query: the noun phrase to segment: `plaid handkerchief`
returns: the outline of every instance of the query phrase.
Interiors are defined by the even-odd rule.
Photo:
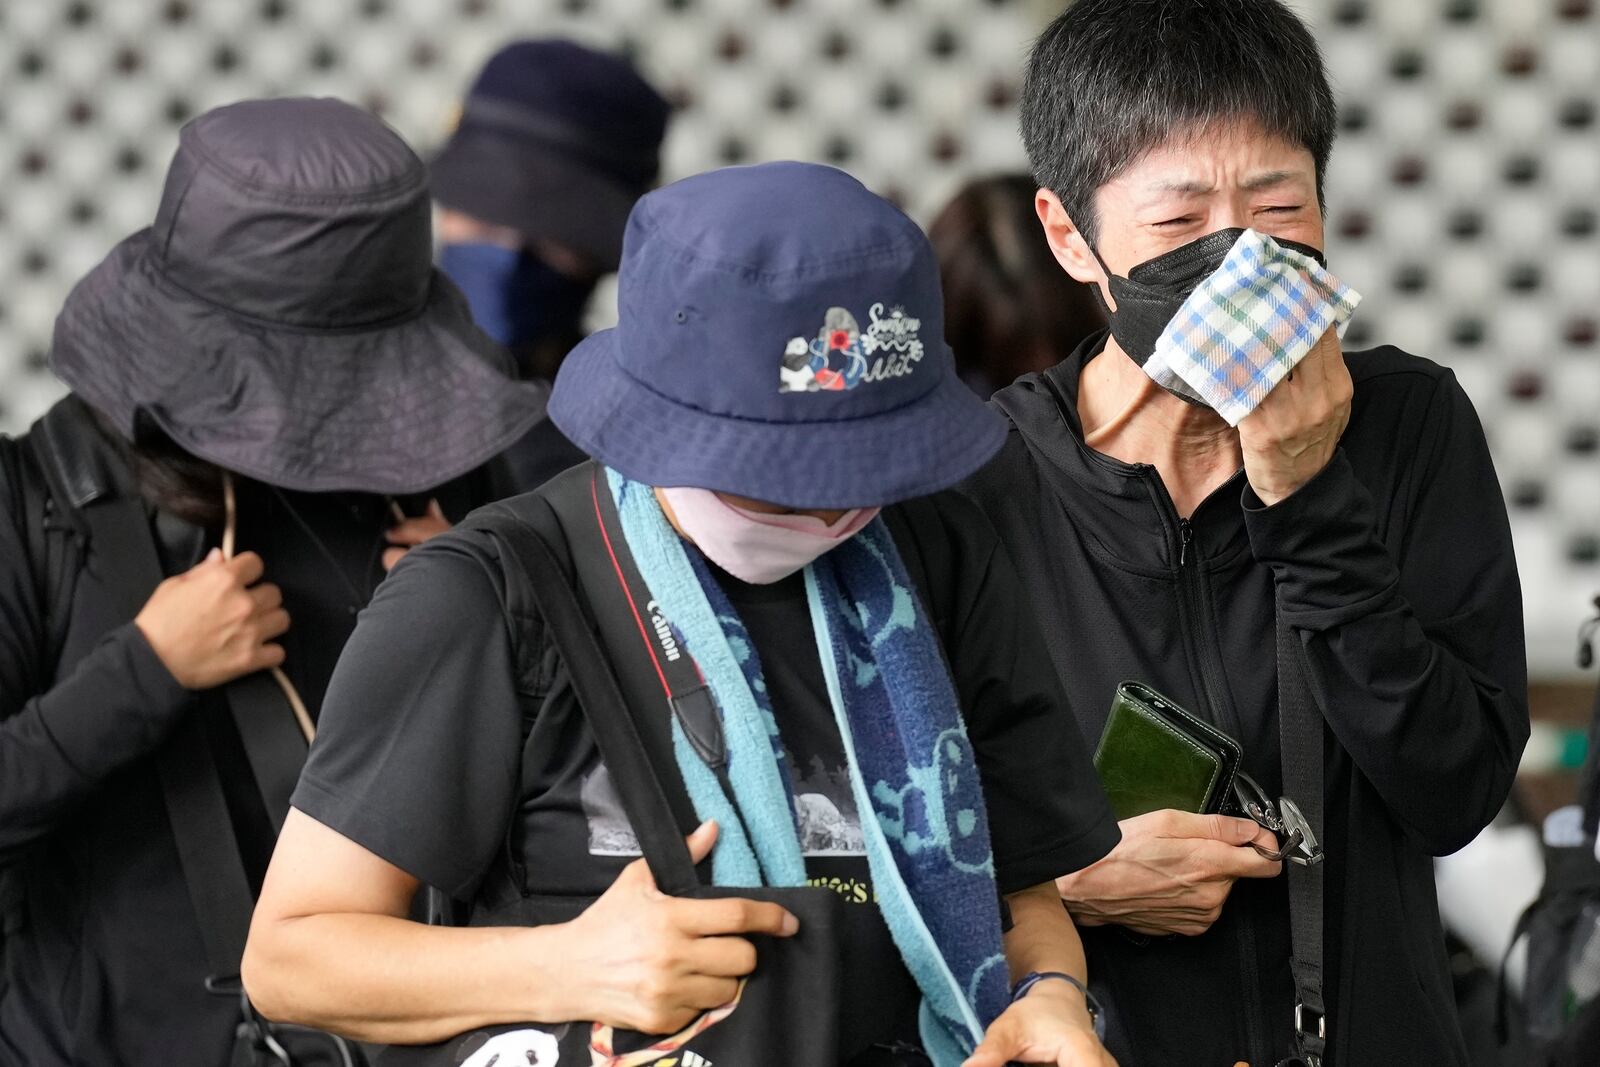
[[[1310,257],[1285,248],[1267,236],[1250,229],[1240,237],[1218,270],[1199,284],[1164,331],[1144,369],[1158,384],[1201,399],[1236,427],[1313,347],[1331,325],[1342,331],[1362,297]]]

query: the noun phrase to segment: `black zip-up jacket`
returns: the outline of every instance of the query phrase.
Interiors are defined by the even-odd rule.
[[[1306,643],[1313,690],[1326,720],[1325,978],[1331,1066],[1466,1065],[1437,908],[1431,858],[1463,847],[1493,818],[1508,793],[1528,731],[1525,655],[1519,584],[1502,497],[1475,411],[1448,369],[1390,348],[1345,355],[1356,386],[1350,424],[1330,465],[1292,496],[1269,508],[1249,489],[1242,471],[1181,519],[1154,467],[1121,463],[1085,446],[1076,411],[1079,374],[1105,343],[1101,333],[1049,372],[1026,376],[994,397],[1013,429],[1001,456],[966,486],[993,519],[1028,586],[1073,714],[1088,739],[1099,737],[1118,681],[1143,680],[1241,740],[1247,769],[1275,797],[1280,791],[1274,599]],[[1114,926],[1083,929],[1092,983],[1109,1010],[1109,1045],[1123,1067],[1269,1065],[1292,1052],[1292,996],[1286,880],[1238,882],[1216,926],[1198,938],[1146,939]]]

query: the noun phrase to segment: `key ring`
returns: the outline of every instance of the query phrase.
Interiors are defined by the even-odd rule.
[[[1280,847],[1275,851],[1253,841],[1249,844],[1259,855],[1273,862],[1289,861],[1304,866],[1315,865],[1323,859],[1323,852],[1308,822],[1296,803],[1288,797],[1281,797],[1276,807],[1257,782],[1241,771],[1235,777],[1233,787],[1236,801],[1248,818],[1280,837]]]
[[[1296,830],[1290,834],[1289,840],[1276,851],[1271,850],[1255,842],[1250,842],[1250,846],[1265,859],[1276,862],[1287,860],[1298,862],[1305,862],[1299,858],[1299,852],[1304,842],[1304,838],[1300,831]]]

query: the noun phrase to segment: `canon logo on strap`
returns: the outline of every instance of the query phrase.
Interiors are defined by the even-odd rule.
[[[680,655],[678,646],[670,626],[661,611],[657,601],[651,600],[646,605],[651,621],[659,642],[668,661],[676,661]]]

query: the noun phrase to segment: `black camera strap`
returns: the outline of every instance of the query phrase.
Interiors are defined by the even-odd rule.
[[[597,465],[588,484],[595,536],[578,539],[573,546],[574,564],[590,592],[604,589],[613,610],[602,613],[601,631],[617,651],[643,649],[656,673],[663,696],[690,743],[705,764],[721,776],[727,769],[727,751],[719,714],[712,691],[648,589],[630,551],[609,488],[601,485],[602,472]]]
[[[576,698],[619,793],[619,797],[658,888],[670,896],[690,895],[701,884],[668,790],[658,769],[661,765],[644,738],[638,710],[623,693],[609,659],[596,639],[592,623],[544,536],[520,516],[498,507],[475,514],[471,525],[491,531],[513,556],[501,564],[508,584],[508,607],[514,619],[540,617],[565,666]]]

